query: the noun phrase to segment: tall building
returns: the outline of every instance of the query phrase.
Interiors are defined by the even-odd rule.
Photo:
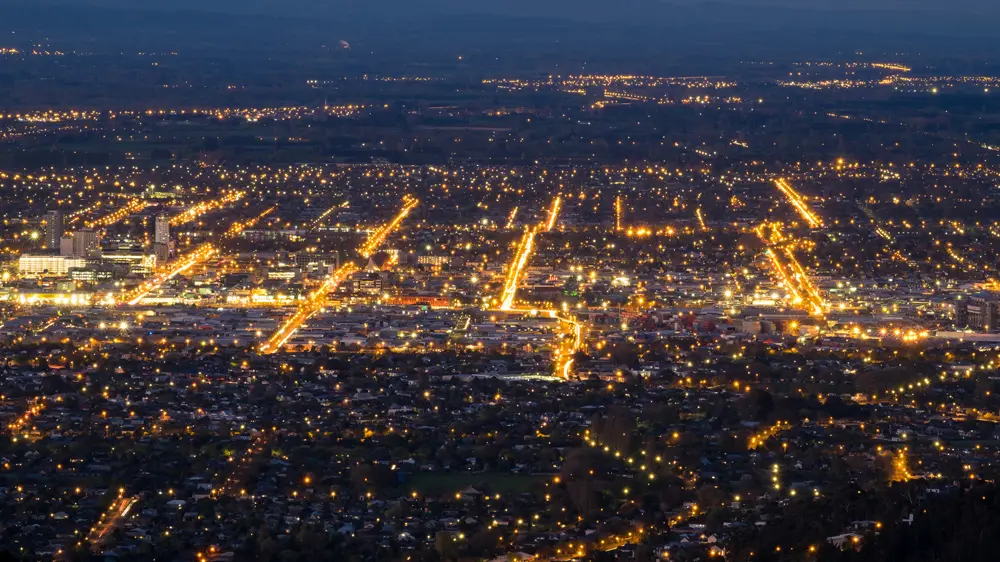
[[[969,298],[964,307],[964,314],[961,314],[966,320],[968,327],[976,330],[994,330],[998,328],[997,324],[1000,319],[1000,301],[997,296],[982,296]]]
[[[85,229],[74,232],[73,238],[73,255],[76,257],[100,257],[100,246],[98,240],[97,233],[91,229]]]
[[[46,213],[45,243],[47,248],[52,249],[60,248],[60,240],[64,233],[64,216],[62,211],[58,210],[51,210]]]
[[[154,226],[154,243],[167,245],[169,244],[170,232],[169,217],[162,214],[156,215]]]
[[[170,251],[169,243],[170,241],[170,233],[169,218],[165,215],[161,214],[156,216],[154,226],[154,241],[153,248],[156,259],[161,262],[165,262],[169,259]]]
[[[59,252],[61,256],[73,256],[73,237],[64,235],[60,238],[59,243]]]

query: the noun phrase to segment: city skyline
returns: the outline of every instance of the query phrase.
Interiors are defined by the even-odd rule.
[[[0,25],[0,512],[0,560],[162,562],[940,562],[996,562],[1000,511],[1000,70],[994,58],[992,6],[973,1],[792,6],[788,3],[502,3],[162,3],[80,1],[11,8]]]

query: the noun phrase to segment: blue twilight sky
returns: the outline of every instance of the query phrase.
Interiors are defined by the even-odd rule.
[[[368,24],[370,28],[384,22],[424,31],[430,43],[436,38],[435,22],[441,21],[443,29],[455,30],[455,20],[435,19],[441,16],[505,16],[529,20],[634,26],[683,32],[695,37],[715,35],[723,40],[735,33],[753,34],[784,30],[807,37],[814,32],[835,36],[862,33],[875,37],[912,38],[917,45],[926,37],[945,37],[957,40],[1000,37],[1000,0],[0,0],[0,15],[5,5],[26,7],[37,12],[41,9],[57,18],[60,13],[49,6],[68,6],[76,8],[119,8],[149,11],[202,11],[226,14],[282,16],[311,18],[311,25],[337,22],[341,25]],[[492,19],[475,18],[477,25],[502,29],[513,21],[502,18]],[[1000,51],[1000,45],[985,44],[982,48],[992,53]],[[513,37],[518,31],[510,26],[509,31]]]
[[[1000,13],[1000,3],[996,0],[723,0],[675,0],[668,2],[661,0],[394,0],[46,0],[50,3],[84,6],[101,6],[157,9],[191,9],[241,13],[277,13],[293,15],[334,15],[343,9],[374,14],[398,11],[429,11],[453,14],[486,13],[515,16],[562,15],[571,20],[576,13],[603,14],[612,17],[618,12],[647,11],[651,13],[661,13],[665,4],[710,4],[721,3],[792,8],[799,10],[897,10],[901,12],[928,11],[961,12],[987,14]]]

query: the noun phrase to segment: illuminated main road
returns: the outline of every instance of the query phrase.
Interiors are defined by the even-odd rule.
[[[535,238],[541,231],[550,232],[557,222],[561,203],[561,196],[557,196],[552,202],[545,223],[525,228],[514,255],[507,270],[502,290],[496,302],[500,303],[499,310],[506,312],[534,314],[544,313],[559,320],[561,333],[560,340],[553,353],[553,362],[555,374],[564,378],[569,378],[573,366],[575,353],[582,347],[584,328],[578,321],[566,315],[559,315],[555,310],[520,310],[514,308],[518,287],[535,248]]]
[[[419,199],[408,196],[403,199],[404,206],[400,211],[390,222],[386,223],[375,230],[361,247],[358,252],[365,258],[368,258],[377,252],[388,236],[395,231],[410,212],[419,204]]]
[[[326,277],[320,287],[311,293],[298,307],[296,311],[258,350],[263,354],[272,354],[281,348],[307,320],[324,307],[326,300],[326,295],[333,290],[358,270],[354,262],[348,262]]]
[[[500,297],[500,310],[507,311],[512,309],[520,279],[534,249],[534,238],[537,232],[537,227],[526,227],[518,246],[514,258],[509,266],[502,291]]]
[[[696,216],[699,226],[702,231],[707,231],[709,230],[705,222],[701,207],[696,207]]]
[[[809,207],[804,198],[785,180],[780,178],[774,181],[774,182],[779,191],[783,194],[804,220],[808,223],[811,228],[819,228],[823,226],[821,218],[814,213]]]
[[[95,229],[104,229],[117,223],[130,215],[140,212],[151,204],[145,200],[140,198],[131,198],[125,205],[117,208],[113,211],[93,221],[84,223],[88,228]]]
[[[541,230],[548,232],[552,230],[557,222],[562,201],[562,196],[558,195],[551,204],[544,224],[526,228],[518,245],[514,256],[508,268],[503,287],[499,297],[500,310],[505,311],[512,310],[518,286],[525,269],[534,250],[534,240],[537,233]]]
[[[555,374],[565,379],[569,379],[572,373],[572,369],[575,361],[574,356],[580,349],[583,343],[584,331],[583,325],[579,321],[564,315],[556,317],[559,319],[561,328],[568,331],[563,336],[558,347],[555,349],[553,360]]]
[[[120,491],[118,496],[112,503],[87,536],[87,540],[90,544],[93,552],[100,552],[107,536],[128,516],[132,509],[138,502],[139,498],[134,496],[126,497],[122,495],[124,491]]]
[[[198,264],[203,262],[219,251],[211,242],[206,242],[169,266],[166,270],[141,284],[126,295],[122,300],[126,301],[128,305],[133,306],[137,305],[150,293],[175,277],[187,271]]]
[[[240,191],[231,191],[215,199],[200,202],[190,207],[184,211],[170,218],[170,227],[180,226],[191,222],[212,211],[221,209],[239,200],[244,196],[244,192]]]
[[[771,262],[772,269],[778,282],[788,290],[792,297],[792,305],[805,307],[811,315],[823,316],[828,308],[818,289],[809,277],[807,272],[794,255],[793,248],[796,241],[782,235],[779,224],[765,222],[757,227],[755,231],[763,243],[767,245],[764,253]],[[766,232],[770,228],[770,235]]]
[[[544,229],[547,232],[551,231],[557,223],[562,204],[562,197],[560,193],[553,201],[550,207]]]
[[[349,207],[349,201],[344,201],[344,202],[334,205],[329,208],[320,215],[309,224],[310,229],[315,229],[331,214],[336,210],[345,208]]]
[[[509,230],[513,228],[515,221],[519,208],[518,206],[515,206],[508,217],[507,221],[505,225],[505,229]]]
[[[623,209],[621,197],[622,196],[618,195],[615,200],[615,231],[620,232],[622,229],[622,221]]]
[[[120,300],[131,306],[137,305],[149,294],[170,280],[203,262],[219,251],[212,242],[206,242],[170,265],[159,274],[141,284],[127,294]],[[222,237],[227,239],[236,237],[246,229],[254,226],[260,220],[274,211],[277,207],[273,206],[248,221],[238,221],[231,226]]]
[[[327,294],[333,291],[359,269],[353,262],[348,262],[327,276],[319,287],[310,294],[298,307],[295,313],[286,320],[279,328],[259,349],[260,354],[271,354],[281,349],[300,327],[311,317],[324,307]],[[359,249],[359,253],[366,258],[375,254],[381,247],[390,234],[396,231],[404,219],[419,203],[418,199],[407,196],[404,200],[404,207],[394,216],[392,220],[376,229]]]

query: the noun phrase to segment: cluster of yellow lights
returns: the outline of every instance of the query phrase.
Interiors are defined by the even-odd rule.
[[[137,305],[149,294],[168,281],[201,263],[217,253],[218,249],[210,242],[206,242],[193,251],[171,265],[157,276],[143,283],[125,296],[122,300],[131,306]],[[257,216],[246,221],[239,221],[230,226],[224,235],[225,238],[232,238],[241,234],[244,230],[253,226],[262,219],[274,211],[276,207],[272,206]]]
[[[280,349],[304,323],[325,305],[326,295],[331,292],[353,274],[357,271],[357,266],[352,262],[348,262],[326,277],[319,287],[310,294],[300,305],[296,311],[260,348],[260,354],[271,354]],[[377,229],[359,249],[359,253],[365,257],[369,257],[377,252],[388,236],[397,229],[404,219],[419,203],[418,199],[407,196],[404,200],[404,207],[391,221]]]
[[[914,478],[908,468],[907,455],[907,450],[905,448],[898,451],[893,460],[890,480],[894,482],[905,482]]]
[[[16,435],[30,422],[32,418],[38,415],[41,411],[45,409],[45,405],[43,399],[36,398],[29,401],[24,413],[20,416],[9,423],[8,428],[12,435]]]
[[[753,450],[764,446],[768,440],[772,438],[781,432],[791,429],[791,425],[786,422],[778,421],[773,425],[765,428],[750,438],[748,445],[748,450]],[[739,383],[734,383],[738,386]]]
[[[39,304],[63,306],[89,305],[92,299],[90,294],[83,293],[22,293],[17,296],[17,304],[26,305],[34,305]]]
[[[336,210],[349,207],[349,201],[344,201],[343,203],[333,206],[328,209],[315,219],[313,221],[310,225],[310,228],[315,228],[321,224],[326,218]]]
[[[227,230],[224,236],[227,238],[233,238],[241,234],[245,230],[254,227],[260,220],[269,215],[277,209],[277,206],[272,206],[253,218],[243,222],[236,222]]]
[[[559,321],[571,328],[573,335],[572,339],[567,340],[554,351],[554,367],[555,373],[565,379],[569,379],[571,374],[574,363],[574,355],[581,348],[583,341],[583,326],[577,321],[564,316],[558,316]]]
[[[509,311],[513,308],[514,301],[521,277],[534,249],[534,239],[539,230],[543,229],[547,232],[552,230],[556,224],[562,203],[562,196],[558,195],[553,201],[547,215],[546,222],[542,225],[526,228],[518,245],[517,250],[508,270],[499,300],[501,304],[500,310]]]
[[[700,207],[696,208],[696,217],[699,223],[701,230],[705,231],[709,230],[704,220],[704,216]]]
[[[622,229],[622,204],[621,197],[620,195],[615,198],[615,230],[620,232]]]

